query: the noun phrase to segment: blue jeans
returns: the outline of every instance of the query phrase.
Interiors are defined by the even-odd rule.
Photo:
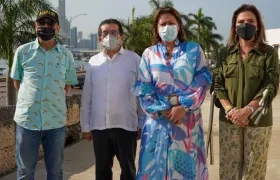
[[[63,157],[64,153],[65,131],[65,127],[49,130],[37,131],[29,130],[17,125],[16,130],[16,153],[17,175],[17,180],[34,180],[34,176],[37,163],[40,145],[42,143],[47,174],[47,180],[63,180]]]

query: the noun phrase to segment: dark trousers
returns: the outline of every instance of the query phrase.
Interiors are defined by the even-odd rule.
[[[135,180],[136,176],[136,172],[135,161],[137,142],[136,138],[136,132],[129,131],[119,128],[112,128],[114,129],[98,130],[92,130],[93,136],[93,142],[94,150],[96,161],[96,180],[112,180],[112,176],[113,174],[112,172],[113,162],[115,154],[120,164],[121,169],[121,173],[120,180]]]

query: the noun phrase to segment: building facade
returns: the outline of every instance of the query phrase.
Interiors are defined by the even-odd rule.
[[[64,44],[66,44],[70,45],[70,23],[66,16],[66,5],[65,0],[59,0],[58,6],[58,10],[60,25],[60,34],[62,37]]]
[[[78,40],[77,27],[73,27],[71,30],[71,47],[76,48],[78,48]]]
[[[276,28],[278,29],[267,29],[266,32],[267,43],[275,48],[275,49],[278,53],[279,63],[280,65],[280,46],[279,48],[280,44],[280,28]]]

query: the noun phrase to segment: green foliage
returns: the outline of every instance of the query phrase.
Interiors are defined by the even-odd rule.
[[[145,48],[146,48],[151,45],[152,41],[152,18],[148,16],[144,16],[137,18],[136,20],[132,20],[133,22],[134,23],[130,23],[128,19],[128,23],[122,22],[124,30],[125,36],[124,42],[123,44],[125,48],[131,50],[135,52],[139,55],[141,56]]]
[[[173,7],[174,5],[171,0],[150,0],[149,3],[152,7],[152,11],[150,15],[143,16],[134,18],[135,7],[132,10],[131,22],[129,19],[125,21],[121,20],[125,33],[125,39],[123,45],[125,48],[134,51],[141,56],[145,48],[151,46],[152,39],[153,35],[152,33],[153,15],[156,11],[158,9],[162,7]],[[207,58],[211,58],[216,56],[217,49],[220,47],[223,37],[213,31],[217,29],[217,28],[215,23],[212,18],[203,14],[202,8],[200,8],[195,15],[191,13],[187,15],[180,12],[183,23],[183,29],[189,41],[194,41],[200,44],[205,53]]]
[[[47,0],[0,0],[0,54],[7,58],[9,67],[12,67],[12,62],[14,51],[19,45],[26,43],[32,40],[36,37],[34,29],[34,20],[40,10],[47,9],[54,9]]]
[[[40,10],[49,9],[54,9],[47,0],[0,0],[0,56],[8,60],[8,68],[9,66],[8,74],[10,74],[10,69],[13,63],[13,58],[15,49],[19,46],[23,44],[31,41],[35,39],[34,21],[36,17]],[[7,105],[14,105],[16,102],[16,95],[15,90],[13,87],[13,83],[11,78],[7,77]]]

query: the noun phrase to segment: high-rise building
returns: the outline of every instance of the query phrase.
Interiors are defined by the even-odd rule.
[[[97,49],[98,40],[98,36],[97,33],[93,34],[91,32],[90,37],[91,44],[90,48],[93,50]]]
[[[73,27],[71,30],[71,47],[76,48],[78,48],[78,38],[77,31],[77,27]]]
[[[61,18],[65,18],[66,15],[65,8],[66,7],[65,0],[59,0],[59,5],[58,9],[60,17]]]
[[[82,39],[80,40],[79,41],[79,48],[84,49],[92,49],[90,48],[91,44],[91,41],[88,39]]]
[[[65,11],[66,7],[65,0],[59,0],[58,12],[59,16],[60,26],[60,33],[63,38],[63,40],[65,44],[69,44],[70,42],[69,43],[70,35],[70,23],[66,16],[66,12]]]
[[[65,10],[65,0],[59,0],[58,12],[59,16],[60,27],[61,33],[63,36],[65,33],[65,28],[66,30],[65,26],[65,22],[66,18],[65,15],[66,17]]]
[[[83,38],[83,33],[84,32],[80,31],[78,33],[78,40],[82,40]]]

